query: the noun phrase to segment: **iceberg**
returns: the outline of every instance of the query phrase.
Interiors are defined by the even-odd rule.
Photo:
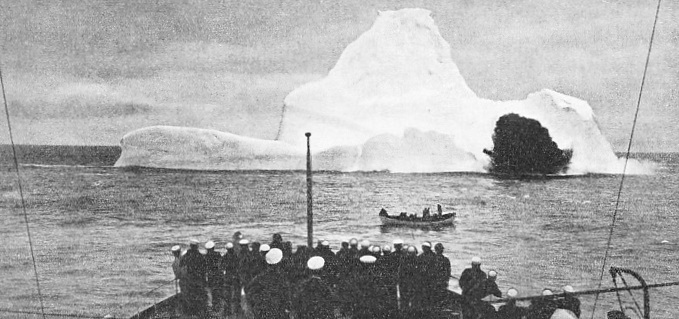
[[[586,101],[547,89],[528,95],[525,100],[495,101],[478,97],[467,85],[451,56],[451,47],[441,35],[428,10],[420,9],[404,9],[396,11],[381,11],[372,27],[347,47],[326,77],[303,85],[289,93],[284,100],[280,127],[276,140],[263,140],[210,130],[159,126],[129,132],[121,140],[122,154],[115,166],[141,166],[194,169],[255,169],[270,170],[305,169],[306,132],[312,132],[312,144],[315,169],[344,171],[443,172],[459,171],[485,172],[490,159],[482,150],[493,148],[492,136],[497,121],[501,116],[511,113],[539,121],[546,129],[559,148],[573,150],[567,174],[606,173],[621,173],[624,161],[618,158],[599,128],[593,110]],[[627,168],[631,171],[643,171],[644,166],[636,162]]]

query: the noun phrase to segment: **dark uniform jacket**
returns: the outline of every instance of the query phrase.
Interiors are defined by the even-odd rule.
[[[248,304],[252,310],[255,318],[271,319],[284,318],[289,318],[287,311],[291,311],[291,285],[280,266],[273,266],[268,269],[253,279],[245,289],[246,296]]]
[[[210,249],[205,256],[206,264],[207,279],[207,283],[209,287],[217,287],[221,285],[223,281],[223,277],[220,271],[221,255],[213,249]]]
[[[487,278],[487,274],[479,268],[466,268],[462,273],[459,280],[459,285],[462,291],[462,295],[469,298],[476,300],[483,298],[484,288],[485,282]]]
[[[316,319],[335,318],[334,314],[334,310],[336,306],[335,294],[328,283],[319,276],[314,275],[301,281],[296,290],[293,301],[293,309],[296,314],[296,318],[303,319]]]

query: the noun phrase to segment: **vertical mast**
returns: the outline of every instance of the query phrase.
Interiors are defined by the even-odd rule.
[[[311,133],[308,132],[304,134],[307,138],[307,167],[306,171],[307,185],[307,243],[309,248],[313,248],[313,213],[312,206],[313,202],[312,197],[312,181],[311,162],[310,143],[310,139]]]

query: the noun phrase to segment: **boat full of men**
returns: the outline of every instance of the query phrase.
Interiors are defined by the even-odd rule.
[[[460,294],[447,289],[452,270],[450,261],[443,253],[443,244],[420,243],[421,252],[415,245],[406,245],[401,239],[393,240],[393,245],[373,245],[367,240],[352,239],[341,243],[341,248],[336,252],[331,250],[329,242],[320,240],[315,248],[299,244],[294,252],[291,241],[283,241],[281,234],[274,234],[270,244],[262,244],[245,239],[240,232],[236,232],[221,254],[212,240],[204,244],[206,252],[199,250],[200,241],[191,239],[187,250],[183,250],[178,244],[171,249],[175,257],[172,267],[177,281],[179,294],[175,308],[179,317],[219,318],[244,315],[243,303],[248,309],[248,315],[257,318],[457,318],[491,319],[500,318],[515,319],[580,318],[580,303],[570,286],[563,287],[563,294],[557,298],[548,288],[543,291],[544,298],[532,301],[529,306],[517,303],[513,298],[518,296],[518,291],[512,287],[503,295],[496,282],[498,272],[481,270],[481,258],[473,257],[471,267],[464,270],[459,278]],[[504,297],[509,300],[497,309],[489,302],[484,300],[487,296]]]

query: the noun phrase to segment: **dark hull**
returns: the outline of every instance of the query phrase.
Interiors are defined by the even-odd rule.
[[[380,220],[384,226],[395,226],[418,227],[436,227],[449,226],[454,225],[455,213],[450,213],[449,216],[443,218],[439,220],[424,220],[420,218],[413,220],[406,220],[398,218],[395,216],[380,216]]]

